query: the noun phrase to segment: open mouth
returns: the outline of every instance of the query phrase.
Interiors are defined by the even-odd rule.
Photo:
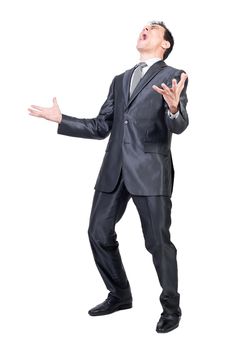
[[[145,41],[147,38],[147,34],[145,33],[144,32],[141,36],[141,40]]]

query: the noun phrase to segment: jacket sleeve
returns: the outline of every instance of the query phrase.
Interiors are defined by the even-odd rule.
[[[173,133],[179,134],[183,132],[187,127],[189,123],[188,115],[186,109],[186,107],[188,100],[186,92],[188,83],[188,77],[185,81],[184,87],[182,91],[180,96],[179,107],[179,114],[177,118],[173,119],[172,119],[168,116],[168,112],[169,108],[166,102],[167,101],[164,101],[165,109],[165,113],[166,123],[169,130]],[[177,81],[177,83],[180,79],[181,74],[182,72],[186,73],[182,70],[179,70],[175,77]],[[167,86],[171,87],[172,81],[171,81],[169,82],[168,82]]]
[[[114,84],[115,78],[114,78],[109,89],[109,92],[106,100],[102,106],[97,117],[95,118],[79,118],[66,115],[62,113],[62,119],[58,126],[57,133],[69,136],[76,137],[92,139],[103,139],[107,137],[111,131],[113,122],[114,110]]]

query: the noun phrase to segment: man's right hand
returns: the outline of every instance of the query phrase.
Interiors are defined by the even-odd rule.
[[[62,115],[58,105],[56,97],[54,97],[53,100],[53,106],[49,108],[42,107],[35,105],[31,105],[32,108],[28,108],[29,114],[30,115],[43,118],[45,119],[59,123],[60,123],[62,119]]]

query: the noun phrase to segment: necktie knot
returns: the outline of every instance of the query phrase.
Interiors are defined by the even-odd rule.
[[[140,62],[134,66],[135,70],[136,68],[140,69],[141,67],[141,69],[147,66],[148,65],[144,62]]]
[[[140,66],[142,68],[146,67],[148,65],[144,62],[140,62],[137,66]]]

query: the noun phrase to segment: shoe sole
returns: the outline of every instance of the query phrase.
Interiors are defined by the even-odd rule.
[[[89,312],[88,312],[90,316],[98,316],[107,315],[115,312],[120,310],[124,310],[127,309],[132,308],[132,303],[128,303],[130,304],[124,304],[117,307],[111,311],[107,313],[108,312],[102,312],[93,314]]]

